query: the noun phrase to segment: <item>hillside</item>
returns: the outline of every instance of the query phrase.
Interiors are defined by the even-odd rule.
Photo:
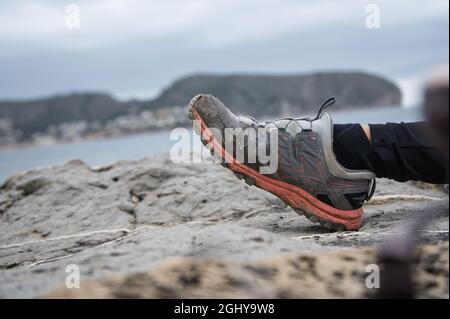
[[[160,106],[183,105],[193,96],[199,93],[210,93],[219,98],[234,111],[258,116],[265,115],[278,115],[282,112],[291,112],[298,113],[314,111],[325,100],[330,97],[335,97],[337,101],[337,106],[349,108],[353,107],[397,105],[401,104],[401,93],[398,87],[391,82],[380,77],[363,73],[318,73],[306,75],[276,76],[266,75],[233,75],[225,76],[203,75],[190,76],[176,82],[162,93],[159,97],[147,104],[152,107]]]
[[[0,102],[0,118],[10,120],[15,129],[20,130],[25,137],[33,133],[45,131],[51,125],[56,125],[67,122],[86,121],[90,122],[97,121],[101,122],[113,119],[121,115],[130,113],[137,109],[137,102],[120,102],[105,94],[83,93],[73,93],[75,94],[64,95],[28,101],[13,102],[15,101]]]
[[[131,115],[135,118],[127,119],[130,127],[124,128],[120,127],[116,131],[132,132],[141,117],[140,113],[146,111],[155,111],[162,108],[166,108],[165,116],[177,119],[167,123],[179,123],[179,109],[175,111],[174,106],[183,107],[197,93],[211,93],[225,102],[235,112],[257,116],[298,115],[315,111],[326,98],[334,96],[337,100],[337,106],[343,108],[380,106],[401,104],[401,94],[399,88],[391,82],[380,77],[363,73],[317,73],[306,75],[274,76],[270,75],[229,75],[225,76],[209,75],[200,75],[190,76],[177,81],[165,90],[153,100],[145,101],[118,101],[106,94],[86,93],[78,93],[26,101],[0,101],[0,136],[8,137],[13,143],[30,140],[35,133],[51,135],[51,130],[65,130],[57,127],[65,123],[81,123],[89,126],[88,133],[103,132],[105,127],[116,127],[114,120],[119,117]]]

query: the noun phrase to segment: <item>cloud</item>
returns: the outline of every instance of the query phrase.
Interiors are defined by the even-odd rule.
[[[301,72],[322,69],[366,69],[398,79],[410,78],[421,69],[437,63],[448,62],[448,0],[361,1],[357,0],[338,1],[328,0],[301,1],[293,0],[213,0],[167,0],[163,1],[73,0],[80,8],[81,29],[72,30],[65,27],[66,14],[65,7],[70,2],[37,0],[31,1],[0,1],[0,97],[31,96],[82,89],[111,91],[119,95],[138,95],[152,94],[175,78],[188,73],[200,71],[225,72]],[[365,6],[372,2],[379,4],[381,15],[381,30],[367,30],[364,23],[366,18]]]
[[[343,22],[363,26],[366,15],[365,6],[370,1],[349,0],[345,2],[320,0],[316,1],[298,1],[252,0],[248,1],[228,0],[200,0],[190,1],[180,0],[152,1],[122,0],[72,1],[80,7],[81,17],[81,29],[75,31],[65,28],[66,8],[67,3],[59,1],[39,1],[5,1],[0,4],[0,42],[18,44],[22,41],[32,41],[53,47],[88,50],[123,42],[131,38],[151,40],[182,34],[189,34],[195,42],[207,46],[226,46],[251,40],[268,39],[291,32],[311,32],[312,28],[323,25],[332,25]],[[381,10],[383,25],[387,27],[393,25],[448,13],[448,1],[384,1],[377,1]]]

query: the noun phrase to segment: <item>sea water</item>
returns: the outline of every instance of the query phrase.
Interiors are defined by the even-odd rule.
[[[170,140],[170,130],[161,131],[122,137],[88,141],[70,144],[60,144],[38,147],[31,147],[0,150],[0,183],[10,176],[14,174],[34,168],[55,165],[73,159],[80,159],[90,165],[102,165],[121,160],[135,160],[155,155],[168,153],[177,140]],[[419,121],[424,119],[420,108],[387,107],[382,108],[354,110],[337,112],[330,110],[335,123],[369,123],[406,122]]]

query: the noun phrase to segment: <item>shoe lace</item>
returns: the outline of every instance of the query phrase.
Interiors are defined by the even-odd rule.
[[[324,110],[335,104],[336,100],[334,97],[330,97],[324,102],[323,102],[314,118],[306,117],[292,118],[294,117],[286,117],[280,118],[270,121],[261,122],[259,125],[261,126],[265,126],[272,123],[276,125],[276,122],[281,121],[287,120],[290,121],[296,121],[303,120],[309,122],[310,124],[314,121],[320,118],[320,117]],[[256,122],[254,119],[250,117],[250,118]]]

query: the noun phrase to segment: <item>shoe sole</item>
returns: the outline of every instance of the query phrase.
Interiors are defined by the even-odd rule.
[[[189,111],[189,117],[200,122],[200,132],[196,132],[201,138],[203,144],[212,151],[219,156],[221,160],[227,162],[222,164],[235,173],[238,178],[245,181],[248,185],[255,186],[271,193],[278,197],[295,210],[297,214],[303,215],[311,221],[315,223],[319,223],[325,228],[336,231],[349,230],[358,230],[362,225],[362,220],[363,208],[349,211],[337,209],[322,202],[317,199],[312,195],[300,188],[290,184],[272,178],[262,174],[239,162],[231,155],[225,151],[220,142],[218,142],[198,112],[190,106]]]

